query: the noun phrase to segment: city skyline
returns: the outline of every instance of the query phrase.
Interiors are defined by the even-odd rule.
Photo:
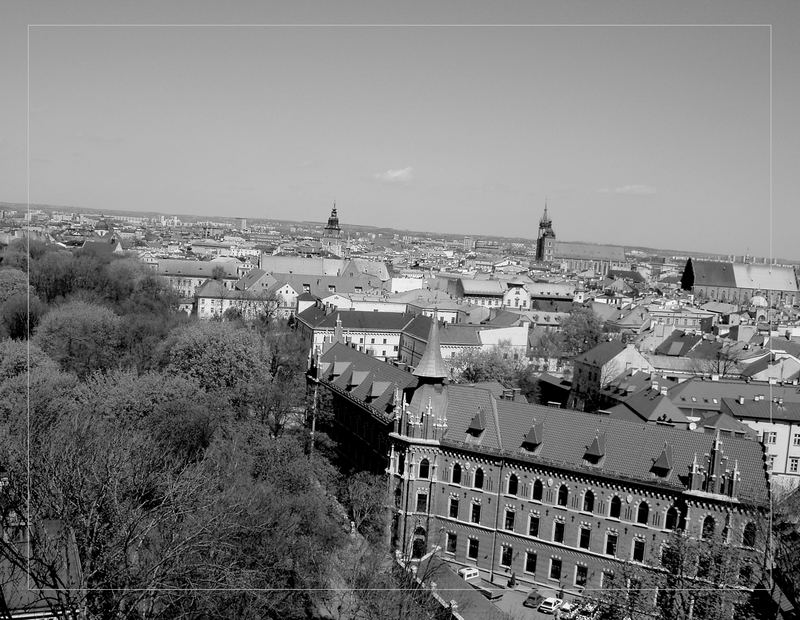
[[[182,212],[206,218],[229,211],[246,218],[321,220],[334,198],[346,214],[345,223],[458,234],[533,238],[546,199],[558,238],[629,246],[670,247],[799,259],[791,233],[800,222],[791,207],[799,193],[786,174],[793,145],[784,107],[798,93],[786,70],[787,35],[774,38],[774,211],[770,214],[770,28],[766,26],[595,26],[479,25],[394,25],[257,25],[253,14],[236,26],[30,26],[30,201],[95,209]],[[11,131],[0,146],[8,202],[26,199]],[[639,20],[667,22],[665,14],[648,11]],[[689,12],[673,11],[669,19],[692,23]]]

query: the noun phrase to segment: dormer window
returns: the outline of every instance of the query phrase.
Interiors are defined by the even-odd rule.
[[[485,431],[486,425],[485,416],[482,407],[479,407],[468,428],[467,427],[467,432],[471,435],[476,437]]]

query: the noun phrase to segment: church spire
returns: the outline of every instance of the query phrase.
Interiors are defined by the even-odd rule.
[[[448,375],[441,353],[438,323],[438,316],[436,312],[431,319],[431,325],[426,348],[419,363],[413,373],[415,376],[425,379],[432,383],[441,383]]]

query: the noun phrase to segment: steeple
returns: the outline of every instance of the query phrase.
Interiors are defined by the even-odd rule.
[[[338,213],[337,212],[336,202],[334,201],[331,212],[324,230],[324,237],[333,237],[338,238],[341,234],[341,229],[339,225]]]
[[[448,375],[441,353],[440,344],[438,322],[438,317],[435,312],[431,320],[431,325],[426,348],[419,363],[413,373],[416,376],[426,380],[425,382],[432,383],[441,383]]]

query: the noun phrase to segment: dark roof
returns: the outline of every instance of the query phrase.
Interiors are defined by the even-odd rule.
[[[371,409],[384,421],[388,421],[387,413],[394,405],[394,389],[402,391],[416,387],[419,380],[411,374],[392,365],[384,363],[376,358],[358,351],[342,343],[335,343],[318,360],[319,380],[332,385],[360,401],[362,405]],[[380,395],[375,394],[377,382]]]
[[[722,410],[730,412],[736,419],[746,419],[784,421],[795,423],[800,423],[800,403],[794,402],[786,402],[779,404],[767,398],[761,400],[745,399],[743,404],[736,399],[724,398]]]
[[[762,404],[770,396],[777,398],[783,398],[785,402],[800,403],[800,393],[797,386],[791,386],[769,385],[763,382],[747,382],[740,380],[721,379],[717,381],[693,377],[669,389],[668,395],[675,405],[683,409],[694,409],[714,411],[720,411],[722,398],[737,399],[740,395],[746,401],[753,401],[756,396],[762,395],[766,397]]]
[[[451,345],[480,346],[481,342],[478,336],[479,330],[487,328],[476,325],[464,324],[452,324],[446,323],[441,326],[439,333],[440,344]],[[404,327],[403,332],[426,343],[430,330],[431,318],[423,315],[418,315]]]
[[[736,288],[735,276],[732,263],[726,262],[706,261],[693,259],[689,259],[693,268],[694,280],[694,286],[701,286],[724,287]]]
[[[574,362],[580,362],[595,366],[603,366],[626,349],[626,345],[617,340],[607,342],[603,342],[586,352],[576,357]]]
[[[645,389],[632,395],[621,403],[608,411],[614,417],[619,417],[623,419],[634,419],[626,413],[631,412],[641,420],[648,422],[663,422],[684,425],[688,425],[688,419],[670,400],[666,395],[662,395],[659,390]]]
[[[412,314],[365,311],[343,310],[331,312],[316,324],[315,329],[335,329],[337,318],[341,319],[342,328],[346,330],[401,331],[413,318]]]
[[[494,399],[487,391],[458,385],[448,385],[446,403],[448,429],[441,443],[465,449],[500,451],[512,458],[530,459],[554,466],[580,470],[596,474],[670,486],[680,490],[687,488],[689,471],[695,454],[702,456],[712,449],[713,436],[668,426],[620,420],[600,415]],[[768,493],[761,447],[758,443],[744,439],[729,437],[723,439],[723,451],[730,461],[738,460],[741,478],[739,495],[741,499],[762,503],[767,500]],[[656,477],[651,471],[653,463],[659,458],[665,442],[672,444],[674,468],[666,477]],[[595,437],[603,432],[606,438],[605,453],[600,466],[585,465],[585,456]],[[542,424],[542,442],[535,456],[519,449],[529,433],[534,419]],[[486,431],[482,434],[480,444],[469,443],[467,430],[477,412],[480,406],[486,417]]]
[[[324,308],[315,304],[309,307],[297,314],[296,319],[314,329],[326,316],[326,312]]]
[[[681,357],[685,356],[702,340],[702,336],[697,334],[687,334],[681,330],[674,330],[665,341],[664,341],[655,349],[655,353],[659,355],[665,355]]]

